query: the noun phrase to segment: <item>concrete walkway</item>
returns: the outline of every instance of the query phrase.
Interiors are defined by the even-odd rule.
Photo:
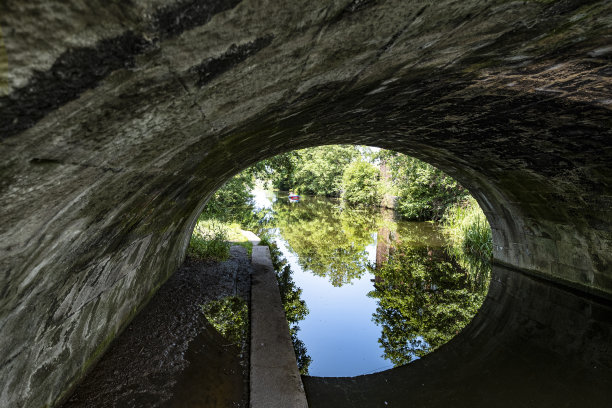
[[[297,365],[288,325],[282,305],[276,278],[272,264],[268,247],[264,246],[254,246],[252,253],[252,263],[253,267],[251,297],[251,348],[250,371],[250,408],[308,408],[303,386]]]
[[[241,234],[247,238],[254,246],[259,244],[261,240],[258,236],[253,233],[254,232],[244,230],[240,230]]]

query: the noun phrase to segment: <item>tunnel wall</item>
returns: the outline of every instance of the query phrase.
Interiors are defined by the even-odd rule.
[[[180,265],[196,216],[212,192],[240,170],[264,158],[296,148],[333,143],[367,144],[392,149],[423,159],[455,177],[475,195],[493,226],[495,261],[601,296],[612,296],[611,172],[610,3],[605,1],[364,1],[194,1],[152,0],[133,2],[7,0],[0,4],[0,27],[8,61],[0,95],[0,333],[0,406],[31,407],[57,405],[152,294]]]

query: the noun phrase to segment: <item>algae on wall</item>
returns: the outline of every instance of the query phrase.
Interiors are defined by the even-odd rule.
[[[2,28],[0,25],[0,97],[4,96],[4,95],[8,94],[8,57],[4,43],[2,32]]]

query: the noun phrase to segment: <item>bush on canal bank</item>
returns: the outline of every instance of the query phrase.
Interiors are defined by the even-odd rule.
[[[372,164],[361,160],[355,161],[345,168],[342,178],[342,200],[350,205],[371,206],[377,206],[381,204],[380,181],[379,183],[380,172],[378,168]]]
[[[187,252],[188,256],[195,259],[204,260],[224,261],[229,258],[230,245],[228,241],[228,230],[224,225],[218,222],[209,220],[199,220],[196,225],[192,234]]]
[[[445,213],[442,222],[444,231],[449,238],[454,246],[459,248],[464,252],[474,257],[484,259],[490,259],[492,255],[492,235],[490,226],[481,208],[473,197],[469,198],[448,208]]]

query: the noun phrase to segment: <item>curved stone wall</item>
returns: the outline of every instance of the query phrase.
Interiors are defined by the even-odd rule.
[[[0,26],[8,60],[4,91],[0,96],[0,322],[0,406],[40,406],[57,404],[152,294],[180,265],[195,218],[212,192],[240,170],[264,158],[295,148],[334,143],[368,144],[393,149],[428,161],[460,180],[478,199],[493,226],[496,262],[601,296],[612,296],[612,210],[611,9],[608,1],[561,0],[557,1],[373,1],[192,1],[152,0],[133,2],[9,0],[0,3]]]

